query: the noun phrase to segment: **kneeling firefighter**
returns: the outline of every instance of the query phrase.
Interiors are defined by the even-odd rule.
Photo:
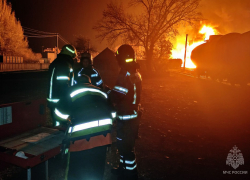
[[[78,79],[78,84],[69,88],[68,96],[60,99],[54,112],[56,117],[56,125],[59,126],[68,124],[67,127],[66,134],[67,138],[63,141],[65,148],[63,148],[62,153],[68,153],[66,179],[70,180],[89,179],[102,179],[105,163],[107,145],[112,144],[110,132],[113,119],[112,115],[112,110],[107,100],[107,94],[102,91],[97,87],[90,84],[90,78],[85,75]]]

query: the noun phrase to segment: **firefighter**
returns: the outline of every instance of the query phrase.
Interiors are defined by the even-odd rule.
[[[68,89],[68,96],[61,98],[57,105],[54,112],[57,120],[56,123],[57,126],[65,126],[69,121],[70,123],[66,131],[67,137],[63,144],[68,144],[68,164],[66,176],[68,180],[89,179],[102,179],[104,171],[107,145],[111,144],[111,134],[110,136],[111,127],[114,115],[112,112],[108,102],[107,95],[101,89],[90,84],[90,77],[83,75],[78,79],[78,83]],[[67,150],[67,146],[62,150],[63,154]],[[99,166],[99,170],[95,169]]]
[[[100,74],[97,69],[94,68],[92,64],[92,58],[90,53],[86,52],[84,53],[82,53],[81,56],[80,63],[81,67],[76,73],[76,80],[77,82],[77,78],[82,76],[84,74],[90,77],[91,79],[91,83],[95,86],[100,87],[98,88],[102,88],[104,87],[102,78],[101,78]]]
[[[74,79],[73,68],[74,58],[76,57],[77,53],[75,48],[71,45],[67,44],[68,45],[63,46],[61,52],[58,54],[56,59],[50,64],[49,69],[49,87],[47,95],[48,108],[49,107],[52,113],[52,119],[54,119],[53,114],[54,109],[56,105],[56,104],[62,96],[64,96],[66,92],[68,87],[73,86]]]
[[[119,175],[117,179],[130,179],[128,180],[138,179],[137,167],[135,155],[134,150],[135,140],[137,136],[139,124],[140,112],[140,105],[141,83],[142,79],[140,74],[137,70],[139,66],[136,61],[135,53],[133,49],[130,45],[124,44],[118,48],[116,54],[116,58],[121,69],[116,84],[112,90],[109,95],[111,102],[113,102],[117,112],[117,147],[119,152],[120,158],[120,163],[118,169],[112,169],[112,173]]]

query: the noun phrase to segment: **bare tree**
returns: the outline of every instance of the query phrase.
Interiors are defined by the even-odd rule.
[[[143,46],[145,51],[145,56],[149,70],[151,70],[152,60],[154,56],[155,51],[155,47],[162,37],[166,37],[175,36],[177,33],[177,26],[181,23],[192,23],[195,21],[199,20],[200,14],[197,9],[201,0],[131,0],[129,4],[130,7],[137,7],[141,14],[131,14],[125,13],[125,9],[122,5],[118,5],[112,2],[107,5],[107,9],[103,13],[103,18],[93,28],[99,32],[98,36],[101,40],[106,39],[113,44],[118,38],[122,38],[125,42],[129,42],[130,44],[135,45]]]
[[[170,58],[171,51],[173,46],[171,42],[169,41],[167,37],[163,36],[156,42],[154,50],[154,54],[153,59],[157,59],[159,61],[166,60]]]
[[[0,0],[0,52],[6,55],[23,56],[25,60],[31,60],[36,61],[40,59],[41,58],[41,54],[33,53],[31,49],[28,46],[28,42],[23,33],[23,30],[20,21],[16,20],[15,14],[12,10],[11,4],[7,3],[7,0]]]
[[[80,35],[78,36],[77,36],[75,41],[74,44],[78,52],[82,53],[85,52],[93,53],[97,52],[96,48],[92,45],[90,43],[90,39],[87,38],[81,35]]]

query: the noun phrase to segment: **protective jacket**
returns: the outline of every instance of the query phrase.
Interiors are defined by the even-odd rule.
[[[66,93],[68,87],[73,86],[74,78],[73,69],[72,67],[74,62],[72,58],[68,55],[62,54],[58,54],[56,59],[50,64],[49,69],[49,87],[47,95],[47,98],[48,102],[53,103],[57,103],[61,97],[63,97]]]
[[[95,69],[91,64],[90,66],[86,68],[82,68],[77,71],[76,77],[76,81],[77,81],[77,77],[79,77],[84,74],[85,75],[89,76],[91,80],[91,84],[100,88],[103,88],[103,81],[100,75],[100,74],[97,69]]]
[[[75,151],[79,151],[92,148],[97,146],[101,146],[111,144],[110,133],[112,122],[112,113],[111,106],[109,106],[107,99],[107,94],[103,92],[98,88],[88,83],[89,84],[77,84],[74,86],[69,88],[68,91],[67,96],[60,99],[54,112],[57,120],[56,125],[60,125],[61,123],[65,123],[69,118],[72,124],[68,130],[68,136],[72,142],[69,149],[71,152]]]
[[[110,95],[111,102],[115,103],[118,116],[119,115],[120,120],[127,120],[132,119],[137,117],[137,113],[140,103],[141,85],[141,81],[142,81],[140,73],[136,70],[132,71],[128,71],[122,68],[118,76],[118,80],[117,80],[116,84],[110,93],[109,97]]]

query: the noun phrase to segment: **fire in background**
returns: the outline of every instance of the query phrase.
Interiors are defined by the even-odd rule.
[[[208,40],[210,35],[217,35],[218,33],[214,26],[208,25],[203,25],[199,31],[199,34],[203,35],[203,40],[198,41],[194,41],[191,44],[189,40],[187,45],[186,62],[186,67],[189,68],[196,68],[196,66],[192,61],[190,57],[191,55],[192,50],[196,47],[204,43],[205,43],[206,40]],[[182,37],[177,37],[177,42],[174,46],[173,50],[172,51],[172,58],[175,59],[182,59],[183,63],[184,62],[185,44],[186,35]],[[183,67],[183,64],[182,65]]]

